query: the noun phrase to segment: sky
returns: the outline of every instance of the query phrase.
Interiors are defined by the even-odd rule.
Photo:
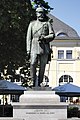
[[[51,10],[51,12],[49,12],[57,18],[60,19],[60,20],[68,25],[74,29],[78,34],[80,37],[80,0],[45,0],[46,3],[47,1],[49,5],[53,8],[55,9]]]

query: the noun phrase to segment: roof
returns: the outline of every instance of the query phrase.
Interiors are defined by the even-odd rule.
[[[79,38],[79,36],[75,30],[71,27],[60,20],[54,16],[50,14],[47,15],[53,20],[53,23],[52,23],[55,34],[55,35],[59,37],[60,35],[60,37],[73,38]]]

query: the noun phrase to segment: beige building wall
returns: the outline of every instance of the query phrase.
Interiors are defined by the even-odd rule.
[[[60,46],[55,44],[55,45],[52,46],[53,53],[52,55],[51,62],[49,62],[49,63],[46,68],[47,68],[46,71],[48,72],[45,72],[49,79],[49,86],[53,88],[54,88],[54,87],[59,85],[59,81],[60,77],[64,75],[68,75],[72,77],[73,79],[73,84],[80,86],[80,42],[79,42],[80,40],[76,41],[78,40],[70,40],[68,43],[67,41],[65,45],[65,42],[61,44],[61,40],[60,42]],[[69,59],[71,60],[65,58],[66,54],[66,50],[72,50],[72,59]],[[58,59],[58,50],[64,50],[64,59]]]
[[[74,81],[74,85],[75,84],[79,86],[80,86],[80,59],[77,59],[75,62],[75,70],[76,76]]]

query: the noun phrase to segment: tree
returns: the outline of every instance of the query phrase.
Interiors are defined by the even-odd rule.
[[[16,66],[20,66],[25,63],[26,56],[26,52],[25,39],[27,28],[29,23],[31,19],[31,14],[32,8],[29,0],[18,0],[20,1],[12,0],[13,1],[9,0],[1,0],[0,3],[0,67],[1,71],[6,67],[4,66],[8,66],[10,64],[14,64]]]
[[[46,2],[43,0],[31,0],[32,2],[33,9],[35,7],[36,8],[39,4],[41,6],[48,12],[54,8],[51,8],[48,4],[48,2]]]

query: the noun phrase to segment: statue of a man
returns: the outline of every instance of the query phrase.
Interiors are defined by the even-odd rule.
[[[45,13],[44,9],[42,7],[38,7],[36,10],[36,12],[37,20],[31,22],[29,25],[27,33],[27,54],[30,54],[30,62],[31,60],[30,66],[30,70],[31,78],[33,82],[33,86],[35,87],[36,81],[36,70],[38,62],[39,64],[39,68],[38,81],[38,85],[39,87],[41,83],[42,83],[44,75],[45,67],[48,61],[48,56],[50,52],[50,47],[49,42],[51,42],[54,38],[55,36],[54,31],[51,24],[48,19],[48,18]]]

